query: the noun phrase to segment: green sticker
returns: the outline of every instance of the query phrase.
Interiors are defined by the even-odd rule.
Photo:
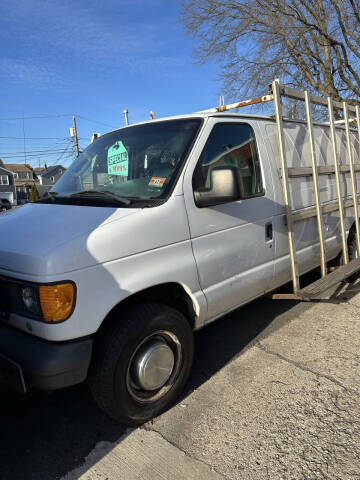
[[[112,145],[109,149],[107,154],[108,172],[109,175],[115,175],[128,176],[128,153],[121,140]]]
[[[30,322],[26,322],[26,328],[31,332],[32,332],[33,328]]]

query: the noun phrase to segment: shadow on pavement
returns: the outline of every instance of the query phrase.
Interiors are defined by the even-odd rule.
[[[4,390],[0,390],[0,404],[1,408],[0,421],[1,428],[0,447],[0,479],[50,480],[58,478],[80,464],[84,458],[100,440],[113,442],[117,439],[126,431],[127,427],[117,424],[104,415],[95,404],[86,385],[82,385],[49,394],[38,392],[31,392],[24,396]]]
[[[188,383],[186,395],[209,379],[218,371],[256,341],[267,336],[298,315],[307,308],[311,308],[311,304],[300,303],[296,301],[289,301],[285,300],[277,301],[261,298],[229,314],[206,327],[195,334],[195,352],[194,367]]]

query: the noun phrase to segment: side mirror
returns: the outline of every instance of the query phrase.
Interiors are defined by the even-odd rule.
[[[210,175],[210,188],[206,189],[202,188],[194,191],[194,196],[195,202],[198,207],[206,207],[235,201],[241,198],[241,184],[236,167],[229,166],[223,167],[216,167],[211,170]]]

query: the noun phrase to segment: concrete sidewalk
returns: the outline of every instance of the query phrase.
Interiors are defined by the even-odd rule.
[[[360,353],[359,349],[360,329],[360,288],[358,284],[343,294],[341,303],[314,303],[306,308],[298,307],[299,314],[295,316],[285,312],[279,316],[277,330],[266,329],[245,349],[208,380],[169,411],[141,428],[131,431],[114,443],[99,443],[89,455],[84,465],[65,476],[66,480],[80,478],[84,480],[153,479],[244,479],[248,480],[293,479],[360,480],[360,380],[359,375]]]

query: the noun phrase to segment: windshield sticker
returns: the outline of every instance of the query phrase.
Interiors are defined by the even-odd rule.
[[[162,187],[164,184],[166,180],[166,177],[152,177],[149,183],[149,185],[158,187]]]
[[[117,141],[115,144],[110,147],[107,154],[108,174],[111,175],[115,175],[128,176],[128,153],[125,147],[121,141]]]

